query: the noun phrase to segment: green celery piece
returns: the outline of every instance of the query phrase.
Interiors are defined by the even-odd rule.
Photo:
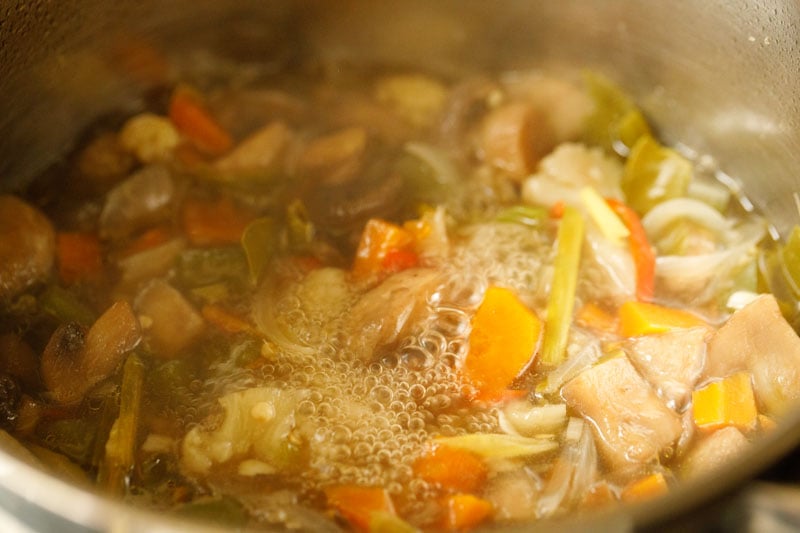
[[[247,260],[251,281],[257,282],[263,269],[275,253],[276,243],[276,224],[270,217],[262,217],[251,222],[244,230],[241,240],[241,244]]]
[[[315,228],[313,223],[310,219],[308,212],[304,204],[298,199],[290,203],[287,208],[286,215],[289,243],[292,248],[301,250],[307,248],[313,241],[315,234]]]
[[[573,311],[585,226],[585,222],[581,213],[575,207],[567,206],[560,222],[557,237],[557,250],[554,265],[554,275],[547,305],[543,343],[539,361],[542,365],[554,366],[559,364],[564,360],[570,327],[573,319]]]
[[[626,198],[626,202],[641,215],[646,213],[657,204],[669,199],[686,196],[693,172],[692,164],[685,158],[673,150],[663,146],[650,136],[646,135],[639,138],[625,164],[621,186]]]
[[[588,89],[589,94],[594,103],[594,110],[587,118],[584,136],[587,144],[600,146],[609,152],[615,152],[623,157],[628,155],[640,136],[650,134],[650,129],[643,115],[628,96],[617,86],[608,79],[596,73],[588,71],[584,73],[584,81]]]
[[[124,365],[120,397],[120,408],[118,417],[111,429],[105,449],[106,454],[98,475],[99,484],[112,494],[120,495],[125,493],[130,473],[134,465],[134,454],[139,423],[139,415],[141,404],[144,379],[144,365],[136,354],[132,354],[127,359]]]
[[[547,210],[541,207],[524,205],[517,205],[502,210],[496,215],[495,220],[499,222],[515,223],[527,226],[534,227],[540,226],[542,222],[547,216]]]
[[[92,325],[97,317],[95,313],[75,296],[72,292],[57,285],[52,284],[46,288],[39,298],[39,302],[40,306],[44,311],[53,316],[60,322],[74,322],[87,327]]]
[[[800,226],[795,225],[781,250],[782,260],[787,273],[793,283],[795,288],[800,288]]]

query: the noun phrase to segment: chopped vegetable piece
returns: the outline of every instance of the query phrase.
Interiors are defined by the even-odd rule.
[[[662,146],[649,135],[644,135],[638,140],[626,162],[621,185],[629,205],[640,214],[646,213],[657,204],[666,200],[686,195],[692,176],[692,165],[688,160],[673,150]]]
[[[365,129],[360,127],[350,127],[329,134],[313,140],[306,148],[300,157],[298,165],[303,172],[322,179],[329,184],[345,183],[353,178],[361,166],[363,154],[367,146],[368,135]]]
[[[469,338],[469,350],[464,361],[464,371],[467,378],[478,389],[477,398],[486,401],[498,400],[516,377],[520,375],[530,364],[534,357],[539,342],[542,325],[537,316],[531,311],[508,289],[497,287],[488,287],[482,302],[475,313]]]
[[[136,309],[146,327],[146,337],[149,347],[162,357],[170,358],[176,356],[198,338],[203,331],[205,323],[202,317],[179,291],[163,280],[157,279],[149,284],[138,294],[135,304]]]
[[[532,438],[500,433],[472,433],[449,437],[438,437],[435,442],[450,449],[456,449],[472,453],[487,459],[506,459],[531,456],[551,451],[558,447],[557,443],[549,438]]]
[[[226,310],[218,305],[206,304],[201,309],[201,314],[205,320],[219,329],[227,333],[238,333],[248,331],[252,328],[247,321]]]
[[[375,511],[371,513],[369,525],[369,533],[420,533],[419,529],[413,526],[395,514],[383,511]]]
[[[78,299],[76,295],[68,290],[54,284],[48,286],[39,298],[39,304],[44,311],[57,319],[62,323],[66,323],[73,322],[88,327],[96,320],[97,316],[93,310]]]
[[[604,236],[615,244],[621,244],[625,238],[629,237],[630,233],[629,229],[623,223],[618,215],[603,199],[593,188],[587,186],[580,189],[580,197],[584,206],[591,217],[600,229]]]
[[[707,325],[701,318],[687,311],[663,306],[646,302],[634,301],[627,301],[619,308],[619,324],[620,334],[625,337],[631,337],[641,335],[663,333],[676,328],[688,328]]]
[[[566,206],[559,227],[557,238],[557,248],[552,285],[547,305],[543,343],[540,358],[540,364],[551,366],[560,364],[565,357],[568,336],[573,317],[573,311],[584,232],[584,218],[574,207]]]
[[[592,302],[586,302],[578,311],[576,315],[576,322],[582,326],[604,332],[617,332],[618,326],[616,317],[598,305]]]
[[[637,280],[636,287],[637,299],[648,301],[653,298],[655,287],[655,254],[648,240],[647,235],[638,216],[635,211],[621,202],[613,199],[605,200],[612,209],[622,220],[629,231],[629,244],[632,257],[636,266],[636,274]]]
[[[128,257],[157,247],[164,244],[170,240],[170,232],[166,227],[158,226],[147,230],[125,247],[121,254],[122,257]]]
[[[275,249],[275,223],[271,218],[265,217],[261,217],[251,222],[244,230],[241,239],[241,243],[246,256],[251,280],[254,282],[258,281],[263,270],[266,265],[273,256]]]
[[[621,494],[621,500],[628,502],[633,502],[651,499],[665,494],[669,491],[669,487],[665,477],[662,472],[657,472],[635,481],[624,488]]]
[[[499,222],[503,222],[516,223],[532,227],[538,227],[548,216],[547,210],[542,207],[534,206],[520,205],[504,209],[499,212],[495,218]]]
[[[488,471],[486,464],[477,454],[459,447],[450,446],[436,442],[426,453],[415,460],[412,467],[416,476],[430,483],[436,484],[443,489],[464,492],[472,492],[478,490],[487,479]]]
[[[446,88],[439,81],[427,76],[419,74],[400,74],[390,75],[379,79],[375,86],[375,96],[376,100],[391,107],[403,118],[413,125],[419,127],[430,125],[438,115],[445,103],[448,94]]]
[[[521,180],[530,174],[539,159],[552,149],[552,135],[544,115],[527,102],[511,102],[492,110],[483,121],[479,139],[481,156],[487,164],[506,172],[512,179]]]
[[[183,205],[182,219],[184,231],[192,244],[200,246],[208,246],[238,243],[252,218],[249,214],[238,208],[228,196],[215,201],[195,199],[187,199]]]
[[[418,266],[419,262],[419,256],[413,250],[399,249],[389,249],[381,262],[381,266],[384,271],[388,273],[394,273]]]
[[[56,237],[57,260],[58,264],[59,276],[64,283],[69,285],[78,281],[95,280],[103,274],[103,264],[100,243],[96,235],[88,233],[68,232],[59,232]]]
[[[172,93],[169,105],[169,118],[180,132],[194,143],[198,148],[211,155],[215,156],[223,154],[231,148],[233,141],[230,136],[215,119],[206,108],[200,95],[192,89],[184,85],[178,85]]]
[[[106,446],[106,455],[99,475],[101,484],[113,494],[123,494],[127,488],[129,476],[134,466],[134,456],[142,395],[142,388],[144,380],[144,365],[136,355],[131,355],[127,359],[123,369],[123,376],[120,395],[120,409],[119,416],[112,427]]]
[[[404,228],[380,219],[370,219],[364,229],[356,253],[352,269],[355,276],[359,278],[365,278],[383,272],[384,268],[384,261],[389,253],[395,250],[411,250],[414,242],[412,234]]]
[[[791,280],[794,288],[800,288],[800,226],[795,225],[785,243],[781,248],[781,253],[786,272]]]
[[[119,143],[127,150],[136,155],[140,162],[147,163],[162,161],[168,159],[180,141],[180,135],[171,121],[165,117],[149,113],[142,113],[131,118],[124,124],[119,134]]]
[[[631,99],[621,91],[618,87],[605,77],[593,72],[584,72],[584,81],[594,102],[594,110],[588,117],[585,129],[585,136],[588,143],[594,145],[599,145],[608,151],[614,151],[623,157],[628,156],[631,149],[639,138],[650,133],[649,127],[641,113],[635,106]]]
[[[532,437],[538,434],[552,433],[564,427],[567,421],[566,404],[551,404],[535,406],[526,400],[510,401],[501,412],[502,416],[511,426],[513,430],[523,436]],[[501,417],[501,428],[503,421]]]
[[[444,528],[451,531],[463,531],[472,529],[490,517],[493,512],[493,507],[492,503],[488,501],[471,494],[457,493],[446,497],[444,505],[445,509]]]
[[[377,487],[367,487],[355,485],[339,485],[328,487],[324,491],[327,499],[328,505],[337,511],[359,531],[370,531],[370,524],[374,513],[384,513],[395,514],[394,507],[390,496],[385,489]]]
[[[118,301],[111,305],[92,325],[88,330],[73,323],[63,324],[53,333],[42,355],[41,367],[43,380],[54,400],[63,404],[73,404],[80,400],[87,391],[114,372],[124,360],[124,356],[138,344],[141,338],[141,332],[139,323],[127,301]]]
[[[733,426],[744,431],[751,429],[755,426],[758,413],[756,407],[750,374],[746,372],[739,372],[723,379],[709,384],[705,387],[692,393],[693,413],[695,424],[700,428],[707,430],[717,429],[727,426]]]

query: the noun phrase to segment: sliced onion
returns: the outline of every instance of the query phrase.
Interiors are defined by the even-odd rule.
[[[730,226],[728,220],[718,211],[704,202],[690,198],[675,198],[658,204],[649,211],[642,219],[642,224],[651,241],[657,241],[664,232],[669,230],[671,225],[681,220],[688,220],[705,228],[720,236],[724,235]]]

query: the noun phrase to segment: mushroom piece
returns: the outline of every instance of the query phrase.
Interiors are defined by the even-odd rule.
[[[75,404],[93,387],[116,371],[127,353],[137,346],[141,338],[140,326],[128,301],[121,300],[111,305],[95,322],[88,330],[75,323],[63,324],[55,330],[42,354],[41,367],[43,381],[53,399],[62,404]]]
[[[146,331],[146,341],[155,354],[165,357],[173,357],[190,344],[202,333],[205,322],[201,316],[179,291],[163,280],[156,280],[145,287],[136,298],[135,305],[137,311],[145,323]]]
[[[54,262],[55,252],[55,232],[49,219],[37,209],[13,195],[0,195],[0,249],[0,302],[10,299],[50,274]]]

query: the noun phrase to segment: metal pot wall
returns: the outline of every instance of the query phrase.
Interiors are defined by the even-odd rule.
[[[489,68],[559,66],[586,67],[602,71],[625,87],[637,100],[665,140],[701,157],[712,153],[721,176],[732,176],[755,206],[769,215],[782,235],[798,220],[793,195],[800,180],[800,3],[788,0],[689,0],[682,2],[645,2],[634,0],[563,0],[559,2],[509,1],[372,2],[278,1],[101,1],[1,0],[0,9],[0,191],[15,190],[70,148],[83,128],[102,113],[130,105],[147,85],[147,76],[119,63],[120,50],[135,40],[144,40],[175,54],[208,47],[248,62],[280,62],[295,54],[315,54],[422,66],[455,74]],[[185,530],[185,526],[148,513],[134,510],[57,481],[13,458],[13,448],[0,453],[0,504],[35,531],[162,531]],[[591,517],[593,528],[625,529],[635,525],[663,525],[739,485],[800,443],[800,413],[795,409],[776,431],[755,445],[751,453],[713,479],[703,480],[656,502],[609,515]],[[585,522],[571,522],[575,528],[587,527]]]

